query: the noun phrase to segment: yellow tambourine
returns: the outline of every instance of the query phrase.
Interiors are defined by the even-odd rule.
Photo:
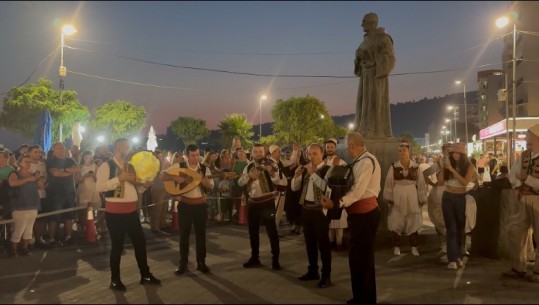
[[[161,164],[159,160],[152,152],[148,151],[140,151],[132,155],[128,163],[132,165],[135,171],[136,177],[137,182],[144,183],[149,181],[153,181],[161,171]]]

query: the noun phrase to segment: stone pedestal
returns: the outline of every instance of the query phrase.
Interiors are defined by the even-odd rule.
[[[381,215],[379,231],[384,232],[388,232],[387,220],[388,212],[387,203],[382,199],[383,189],[387,173],[392,163],[397,161],[400,159],[399,150],[399,145],[400,141],[396,138],[365,138],[365,144],[367,151],[374,155],[377,159],[381,168],[381,191],[378,197],[378,201],[381,211]],[[337,146],[337,154],[348,163],[352,162],[346,151],[346,147],[345,143],[339,143]]]

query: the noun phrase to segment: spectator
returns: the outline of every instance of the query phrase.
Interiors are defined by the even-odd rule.
[[[91,205],[94,211],[101,207],[101,200],[96,188],[96,180],[97,166],[93,161],[93,153],[90,151],[86,151],[81,155],[80,168],[80,172],[75,176],[78,184],[77,191],[78,206],[83,207],[87,207]],[[87,218],[87,209],[78,210],[78,218],[81,231],[85,230]]]
[[[221,223],[226,221],[228,224],[232,223],[233,203],[232,194],[232,190],[234,186],[234,181],[226,175],[220,181],[218,186],[220,201],[221,209],[220,207],[221,214],[219,218]],[[225,169],[224,172],[231,172]]]
[[[42,150],[39,145],[33,145],[28,148],[28,154],[32,161],[30,172],[35,175],[36,175],[41,179],[43,179],[43,183],[46,185],[47,174],[46,167],[45,163],[41,160]],[[45,231],[46,227],[46,222],[44,218],[37,218],[34,224],[35,246],[47,246],[44,236]],[[38,214],[43,213],[43,209],[45,204],[46,197],[46,193],[45,188],[39,188],[38,191],[40,199],[40,205],[38,209]]]
[[[8,189],[9,189],[8,178],[10,174],[15,169],[11,166],[7,164],[10,157],[10,152],[7,150],[0,150],[0,218],[8,219],[11,218],[11,212],[9,196]]]
[[[22,237],[21,254],[26,255],[30,255],[29,244],[32,238],[33,230],[33,226],[37,216],[37,211],[40,204],[38,189],[44,189],[44,180],[39,178],[39,176],[31,173],[30,170],[32,162],[31,158],[27,155],[22,155],[18,160],[19,167],[17,171],[11,172],[8,179],[10,187],[13,189],[10,200],[12,208],[12,217],[14,221],[13,229],[11,237],[11,246],[9,250],[10,257],[17,257],[17,249]]]

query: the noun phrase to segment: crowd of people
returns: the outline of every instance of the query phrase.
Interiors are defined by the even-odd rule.
[[[414,155],[407,140],[399,144],[400,157],[387,169],[381,169],[375,156],[368,152],[362,134],[351,132],[345,138],[346,152],[352,161],[349,165],[336,154],[338,141],[333,139],[311,144],[305,149],[294,143],[283,152],[279,146],[255,144],[249,152],[235,139],[231,148],[220,151],[207,151],[202,155],[197,145],[188,145],[185,150],[172,153],[156,148],[152,153],[160,162],[160,170],[154,181],[138,182],[134,171],[129,170],[128,160],[134,153],[127,139],[117,139],[111,153],[106,145],[81,153],[75,145],[69,150],[60,142],[54,143],[50,152],[44,152],[39,145],[24,145],[14,152],[0,150],[0,170],[2,217],[14,221],[10,224],[8,256],[31,255],[31,246],[52,248],[75,243],[73,229],[85,231],[87,212],[94,210],[96,231],[102,239],[107,233],[111,241],[110,257],[111,289],[123,291],[127,289],[120,278],[120,264],[126,234],[132,242],[141,277],[140,284],[161,284],[160,280],[150,273],[142,224],[147,223],[154,234],[164,236],[174,233],[174,224],[167,218],[177,203],[179,234],[179,261],[174,273],[180,276],[188,270],[190,230],[194,226],[197,270],[203,273],[211,272],[206,263],[206,227],[210,224],[225,224],[238,223],[242,205],[246,205],[251,252],[243,268],[261,267],[259,226],[264,225],[270,243],[273,271],[280,271],[280,241],[285,214],[291,235],[304,234],[307,262],[307,272],[297,278],[301,281],[317,280],[319,289],[331,286],[331,252],[348,248],[353,297],[348,303],[376,303],[376,288],[374,256],[374,243],[380,220],[379,197],[388,203],[388,229],[393,233],[393,254],[401,256],[401,236],[409,236],[412,256],[420,256],[419,231],[423,223],[422,210],[427,203],[429,215],[440,237],[442,255],[440,259],[450,270],[464,266],[463,256],[468,254],[465,241],[475,224],[475,202],[469,191],[493,184],[507,188],[527,186],[526,191],[519,194],[533,209],[539,186],[535,177],[535,151],[539,152],[539,127],[528,132],[531,153],[522,153],[526,161],[519,158],[510,176],[504,159],[481,155],[478,160],[468,157],[463,144],[446,144],[439,156]],[[181,185],[192,182],[192,177],[170,174],[173,168],[195,171],[202,177],[199,184],[178,196],[168,194],[164,184],[170,182]],[[349,186],[339,197],[331,196],[333,170],[338,166],[350,168]],[[519,252],[515,250],[513,267],[505,276],[525,277]],[[522,249],[523,227],[515,224],[512,233],[520,235],[514,239],[515,249]],[[519,217],[531,224],[536,216],[523,211]],[[539,282],[539,271],[527,277]],[[381,182],[381,171],[387,171],[386,180]],[[345,229],[349,234],[349,239],[343,238]],[[44,217],[37,216],[42,213],[49,213]],[[321,269],[317,262],[320,254]]]

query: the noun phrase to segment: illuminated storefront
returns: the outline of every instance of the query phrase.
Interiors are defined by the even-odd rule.
[[[508,123],[505,119],[480,131],[480,139],[482,143],[481,152],[485,154],[492,153],[496,155],[503,153],[504,155],[508,155],[507,134],[509,132],[509,143],[514,140],[515,142],[515,152],[518,154],[526,148],[526,131],[534,125],[539,123],[539,117],[516,117],[515,135],[513,135],[512,125],[513,127],[513,119],[509,118]]]

